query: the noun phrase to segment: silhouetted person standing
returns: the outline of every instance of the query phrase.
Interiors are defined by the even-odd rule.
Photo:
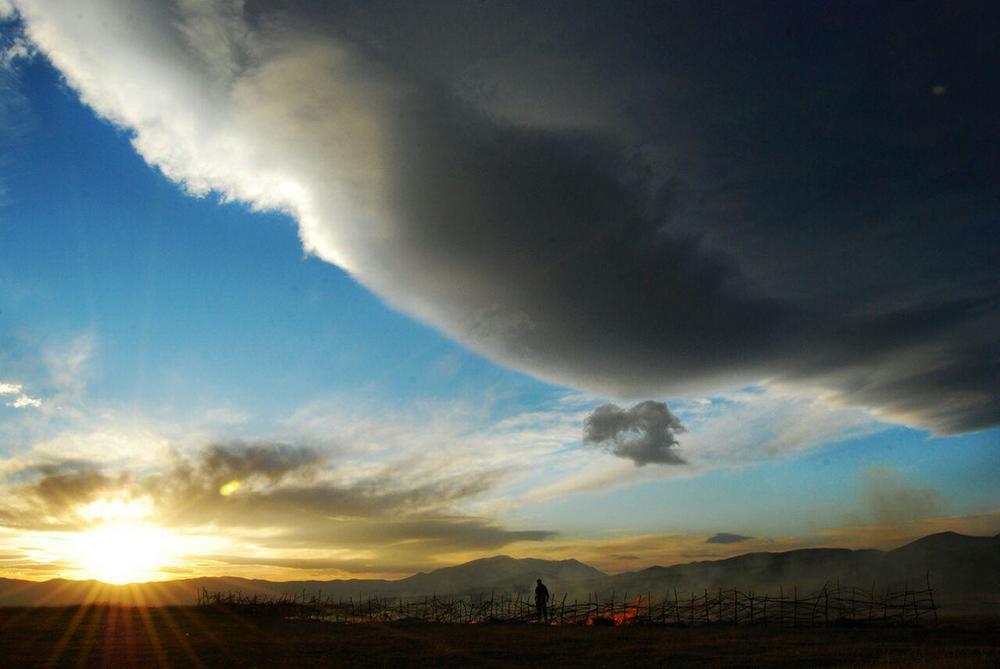
[[[544,622],[548,622],[547,604],[549,597],[549,592],[546,586],[542,583],[541,579],[537,579],[535,591],[535,603],[538,619]]]

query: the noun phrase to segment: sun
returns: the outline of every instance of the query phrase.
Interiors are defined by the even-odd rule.
[[[171,544],[169,534],[163,529],[144,524],[112,524],[82,532],[74,543],[73,558],[89,578],[112,584],[122,584],[152,580],[162,576],[159,571],[171,558]]]

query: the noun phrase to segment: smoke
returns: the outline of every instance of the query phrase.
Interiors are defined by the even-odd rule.
[[[675,448],[678,444],[675,434],[685,430],[678,418],[672,414],[664,402],[644,401],[626,410],[614,404],[608,404],[598,407],[585,419],[583,440],[585,444],[594,444],[604,448],[615,456],[632,460],[639,467],[650,463],[675,465],[686,464]]]
[[[940,511],[943,501],[940,493],[932,488],[916,486],[906,480],[902,472],[891,466],[873,466],[864,471],[863,478],[866,501],[872,515],[879,524],[887,525],[924,520]]]

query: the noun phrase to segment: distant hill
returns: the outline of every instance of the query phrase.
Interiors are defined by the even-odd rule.
[[[86,602],[143,603],[154,605],[195,603],[199,590],[240,592],[270,596],[303,592],[337,598],[368,596],[474,595],[495,592],[530,592],[536,578],[542,578],[552,592],[581,598],[595,592],[606,598],[613,590],[619,597],[625,594],[684,592],[733,587],[768,592],[797,586],[803,593],[836,581],[848,585],[887,587],[922,582],[929,571],[934,589],[952,606],[981,610],[987,605],[1000,607],[1000,536],[978,537],[947,532],[931,535],[891,551],[826,548],[750,553],[722,560],[694,562],[666,567],[655,567],[611,576],[575,560],[552,561],[501,556],[481,559],[392,581],[371,579],[275,582],[229,577],[208,577],[116,586],[90,581],[51,580],[43,582],[0,579],[0,606],[66,605]]]
[[[989,537],[960,535],[951,531],[928,536],[886,553],[877,573],[880,582],[903,581],[917,581],[929,571],[933,587],[941,594],[941,601],[953,608],[974,609],[978,611],[1000,613],[1000,535]]]
[[[475,594],[492,591],[501,592],[527,592],[533,590],[536,578],[541,578],[550,590],[563,591],[577,587],[583,583],[595,582],[608,578],[607,574],[576,560],[551,561],[538,559],[516,559],[506,556],[475,560],[461,565],[439,569],[429,573],[420,573],[397,582],[394,595],[418,595],[438,593],[461,594]]]
[[[541,578],[553,592],[579,589],[579,584],[601,583],[609,577],[603,572],[575,560],[552,561],[536,559],[517,559],[498,555],[393,581],[370,579],[277,582],[230,577],[205,577],[119,586],[92,581],[75,581],[60,579],[38,582],[0,578],[0,606],[62,605],[96,601],[118,603],[145,602],[152,605],[195,603],[200,590],[249,593],[267,596],[304,593],[337,598],[378,596],[406,597],[428,595],[470,595],[494,592],[528,592],[534,589],[535,579]]]
[[[705,589],[730,588],[776,591],[780,588],[797,586],[805,591],[820,587],[826,582],[840,578],[843,583],[859,583],[870,582],[870,576],[884,553],[874,550],[854,550],[834,548],[816,548],[773,553],[767,552],[750,553],[722,560],[696,562],[666,567],[654,567],[611,577],[611,584],[619,592],[642,592],[701,591]]]
[[[1000,597],[1000,536],[969,536],[946,532],[928,536],[891,551],[820,548],[771,553],[751,553],[716,561],[697,562],[667,567],[655,567],[610,577],[611,584],[619,592],[637,592],[697,591],[722,587],[769,591],[796,586],[802,591],[809,591],[837,581],[845,585],[886,587],[923,582],[929,574],[936,590],[951,595],[975,595],[990,593]]]

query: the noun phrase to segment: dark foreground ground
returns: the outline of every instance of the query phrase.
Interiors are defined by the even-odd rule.
[[[249,619],[230,614],[190,608],[68,608],[0,609],[0,666],[7,667],[319,667],[623,667],[901,667],[1000,667],[1000,618],[950,620],[935,628],[821,628],[786,630],[755,627],[549,627],[530,625],[339,624],[273,619]]]

